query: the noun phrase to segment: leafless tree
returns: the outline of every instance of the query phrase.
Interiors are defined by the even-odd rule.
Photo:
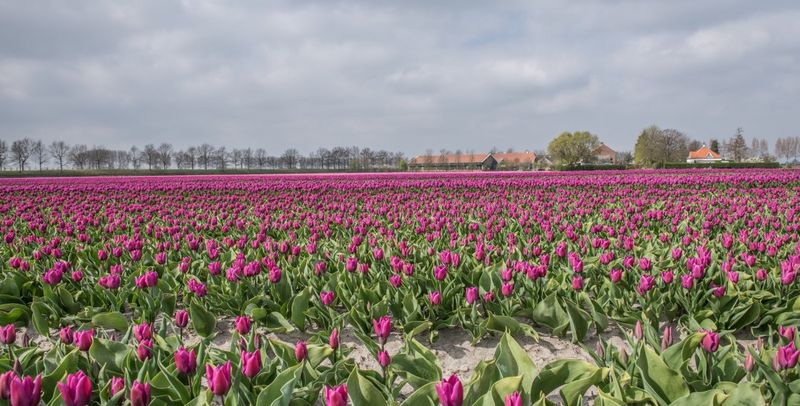
[[[88,147],[84,144],[78,144],[71,147],[68,155],[68,159],[74,168],[79,169],[83,169],[86,167],[88,160],[88,154],[87,156]]]
[[[33,158],[35,158],[39,171],[42,171],[44,163],[48,162],[47,161],[47,152],[45,146],[41,140],[31,141],[31,154]]]
[[[59,167],[59,171],[63,171],[63,165],[69,151],[69,146],[63,141],[53,141],[50,145],[48,149],[51,155],[58,163]]]
[[[160,162],[162,169],[167,169],[171,166],[173,147],[170,143],[161,143],[158,147],[158,158]]]
[[[209,165],[213,165],[215,149],[212,145],[206,143],[199,146],[197,150],[198,152],[198,163],[206,170],[208,171]]]
[[[0,140],[0,171],[4,170],[6,161],[7,159],[8,148],[7,144],[5,140]]]
[[[130,160],[132,165],[135,170],[139,170],[141,168],[142,160],[142,153],[136,146],[132,146],[129,151]]]
[[[17,164],[20,172],[24,171],[25,166],[31,155],[32,151],[32,146],[33,142],[27,138],[23,138],[25,139],[13,141],[11,149],[12,157]]]
[[[281,161],[282,161],[286,168],[291,169],[295,168],[296,163],[297,164],[299,153],[296,149],[290,148],[285,151],[281,157]]]
[[[194,170],[195,168],[196,163],[197,159],[197,148],[193,146],[191,146],[185,151],[186,157],[188,161],[188,165],[191,170]]]

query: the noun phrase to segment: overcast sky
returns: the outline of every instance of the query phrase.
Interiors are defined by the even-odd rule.
[[[167,141],[180,148],[205,142],[230,147],[263,147],[275,155],[292,146],[306,154],[320,146],[355,145],[402,151],[409,155],[440,148],[484,151],[491,148],[544,149],[551,138],[565,130],[590,130],[617,150],[631,150],[639,130],[651,124],[678,129],[699,140],[729,137],[741,126],[747,137],[775,138],[800,134],[800,1],[784,1],[497,1],[448,0],[390,1],[386,0],[318,1],[71,1],[0,0],[0,138],[7,140],[26,137],[119,148]]]

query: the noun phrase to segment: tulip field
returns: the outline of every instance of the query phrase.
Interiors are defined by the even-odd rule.
[[[57,178],[0,179],[0,405],[320,405],[385,405],[460,406],[580,404],[611,405],[800,405],[800,336],[800,170],[633,171],[573,173],[489,173]],[[452,331],[463,332],[474,346],[492,340],[495,355],[475,364],[467,374],[446,374],[432,346]],[[554,336],[581,347],[583,357],[562,358],[536,364],[520,342],[533,343]],[[356,362],[354,351],[367,352],[373,363]],[[605,339],[615,330],[622,345]]]

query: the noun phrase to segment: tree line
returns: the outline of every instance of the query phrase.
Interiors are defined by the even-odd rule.
[[[641,166],[651,166],[659,164],[682,162],[686,161],[690,151],[695,151],[706,145],[713,151],[722,155],[724,159],[735,162],[755,161],[772,162],[781,159],[786,160],[797,159],[800,154],[800,137],[779,138],[775,144],[774,153],[770,152],[769,144],[766,139],[752,138],[748,144],[741,127],[729,138],[724,140],[710,139],[708,144],[690,137],[676,129],[663,129],[654,125],[644,129],[637,138],[633,152],[617,152],[617,162],[621,164],[634,163]],[[587,131],[563,132],[548,144],[548,152],[553,159],[564,165],[591,164],[596,160],[594,152],[600,144],[598,136]]]
[[[253,169],[286,169],[355,170],[364,171],[388,168],[402,168],[405,164],[404,153],[356,147],[346,147],[320,148],[307,155],[301,154],[297,149],[291,148],[278,155],[271,155],[263,148],[228,149],[224,146],[217,147],[207,143],[178,150],[168,143],[148,144],[141,148],[134,146],[127,150],[118,150],[83,144],[69,145],[63,141],[54,141],[46,146],[42,141],[25,138],[9,143],[0,139],[0,171],[9,168],[21,171],[34,169],[43,170],[49,163],[53,163],[53,169],[64,170],[66,166],[76,170],[93,169],[97,170],[114,169],[156,170],[171,169],[198,170]]]

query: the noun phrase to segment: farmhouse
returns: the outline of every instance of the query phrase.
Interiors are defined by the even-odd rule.
[[[416,156],[409,161],[409,169],[414,170],[490,170],[502,169],[525,170],[533,170],[536,159],[536,154],[532,152],[514,152],[510,153],[455,154],[425,155]]]
[[[721,162],[722,160],[720,155],[704,145],[701,148],[695,151],[690,151],[689,155],[686,162],[689,163],[710,163]]]
[[[601,143],[592,153],[593,158],[596,163],[603,164],[617,164],[619,161],[617,152],[603,143]]]

